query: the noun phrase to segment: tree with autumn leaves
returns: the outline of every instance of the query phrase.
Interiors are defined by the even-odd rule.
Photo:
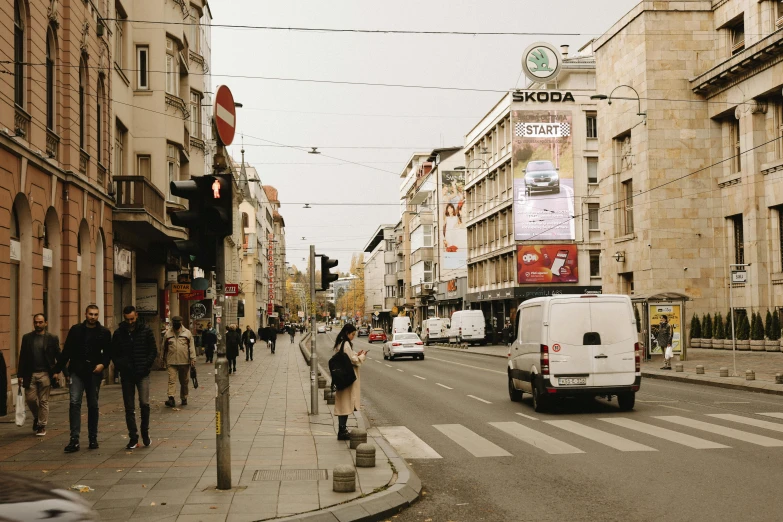
[[[364,317],[365,309],[364,284],[364,253],[353,254],[348,273],[340,277],[346,277],[355,276],[351,282],[339,296],[335,294],[335,308],[338,314],[342,312],[349,317],[353,317],[353,312],[358,313],[361,321],[368,320]]]

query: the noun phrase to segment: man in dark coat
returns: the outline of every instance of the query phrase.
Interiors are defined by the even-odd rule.
[[[150,400],[149,395],[150,379],[149,374],[158,352],[155,336],[149,326],[137,322],[138,315],[134,306],[126,306],[123,310],[124,320],[115,331],[112,339],[111,356],[116,369],[120,372],[126,423],[128,430],[129,442],[125,449],[134,449],[138,447],[139,436],[135,416],[135,396],[138,389],[139,403],[141,415],[141,436],[144,447],[152,444],[149,435],[150,409]]]
[[[235,324],[231,324],[227,333],[226,334],[226,356],[229,362],[228,366],[229,374],[236,372],[236,360],[239,354],[239,351],[242,340],[240,332]]]
[[[255,332],[251,329],[250,325],[246,325],[246,331],[242,335],[242,342],[244,346],[246,355],[246,361],[253,361],[253,351],[254,345],[256,341],[256,336]]]
[[[271,326],[268,326],[259,330],[259,334],[262,340],[266,341],[271,349],[271,353],[274,354],[275,353],[277,333],[277,329]]]
[[[49,410],[48,401],[55,367],[60,354],[59,341],[57,336],[48,333],[46,316],[42,313],[34,314],[34,331],[24,335],[22,339],[17,371],[20,386],[24,386],[27,404],[33,415],[33,432],[38,436],[45,436]]]
[[[85,321],[72,326],[67,336],[62,354],[53,373],[59,373],[68,363],[71,376],[69,417],[70,425],[70,442],[65,448],[66,453],[77,452],[80,448],[79,441],[81,425],[81,407],[83,396],[87,395],[89,448],[98,449],[99,392],[104,369],[110,362],[111,332],[98,322],[99,310],[95,304],[91,304],[86,307]]]
[[[209,322],[206,329],[202,332],[202,342],[205,348],[206,360],[207,363],[212,363],[216,347],[217,341],[217,335],[216,330],[212,327],[212,323]]]

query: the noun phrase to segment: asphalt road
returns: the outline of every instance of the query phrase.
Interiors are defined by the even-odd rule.
[[[548,415],[535,413],[528,394],[520,404],[509,401],[504,359],[427,347],[425,360],[383,361],[381,344],[368,345],[365,337],[354,341],[355,349],[369,349],[369,357],[361,369],[363,412],[372,426],[379,429],[418,473],[424,485],[425,498],[394,519],[398,522],[559,520],[783,520],[783,498],[780,494],[783,458],[783,400],[775,396],[645,379],[632,412],[620,412],[615,400],[570,400]],[[319,355],[326,366],[336,331],[318,335]]]

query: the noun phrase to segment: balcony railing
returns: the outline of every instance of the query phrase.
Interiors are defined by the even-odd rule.
[[[17,105],[15,105],[15,128],[14,130],[16,135],[26,139],[29,133],[29,128],[31,120],[31,116],[23,109]]]
[[[164,213],[165,197],[151,183],[149,180],[141,176],[113,176],[116,183],[116,193],[117,201],[116,205],[118,209],[140,209],[144,210],[162,222],[165,222]]]
[[[46,148],[47,156],[53,159],[57,160],[59,156],[59,149],[60,137],[50,129],[47,129],[46,136]]]

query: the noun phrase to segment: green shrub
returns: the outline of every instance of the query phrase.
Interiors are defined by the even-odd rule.
[[[781,336],[781,328],[779,312],[776,310],[774,314],[772,314],[772,326],[771,331],[770,340],[779,340]]]
[[[715,314],[714,322],[713,335],[713,339],[718,339],[720,340],[725,339],[725,324],[720,313],[719,312]]]
[[[739,327],[736,336],[737,340],[748,340],[750,336],[750,323],[747,314],[742,314],[739,318]]]
[[[764,340],[764,330],[763,321],[760,313],[753,313],[753,321],[751,325],[751,339],[757,341]]]
[[[691,320],[690,329],[690,335],[689,339],[700,338],[702,335],[701,322],[699,321],[698,314],[694,313]]]
[[[713,324],[711,316],[708,312],[703,318],[702,327],[702,337],[706,339],[711,339],[713,336]]]
[[[766,338],[772,340],[772,331],[773,323],[771,311],[767,310],[764,325],[764,331]]]

